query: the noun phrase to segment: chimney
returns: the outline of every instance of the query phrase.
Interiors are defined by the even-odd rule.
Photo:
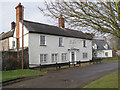
[[[59,26],[60,28],[64,28],[64,17],[63,19],[62,14],[60,14],[59,21]]]
[[[104,35],[103,40],[106,41],[106,37]]]
[[[15,28],[15,22],[13,22],[15,21],[11,22],[11,30],[14,30]]]
[[[24,9],[23,4],[22,6],[20,2],[15,8],[16,10],[16,40],[17,44],[16,42],[16,47],[18,50],[20,46],[19,33],[20,32],[19,29],[20,31],[19,26],[19,22],[24,19]]]
[[[19,38],[19,22],[24,19],[23,16],[24,18],[23,12],[24,12],[23,8],[24,10],[23,4],[22,6],[20,2],[16,7],[15,10],[16,8],[16,37]]]

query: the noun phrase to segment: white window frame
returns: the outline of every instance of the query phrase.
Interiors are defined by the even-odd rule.
[[[40,35],[40,46],[46,46],[46,39],[45,35]],[[43,38],[44,36],[44,40],[42,40]]]
[[[86,40],[83,40],[83,47],[87,47]]]
[[[63,37],[59,37],[59,47],[63,47]]]
[[[88,58],[88,53],[83,53],[83,59],[84,59]]]
[[[61,55],[62,61],[67,61],[67,53],[62,53]]]
[[[57,62],[58,60],[58,54],[57,53],[53,53],[51,56],[52,62]]]
[[[40,63],[46,63],[47,61],[47,54],[40,54]],[[46,60],[45,61],[45,59],[46,59]]]

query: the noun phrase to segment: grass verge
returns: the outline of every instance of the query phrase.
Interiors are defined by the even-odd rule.
[[[116,62],[120,61],[120,58],[116,57],[114,58],[106,58],[101,61],[118,61]]]
[[[118,74],[120,77],[120,70],[119,72],[117,71],[115,72],[114,72],[111,74],[105,76],[95,81],[94,81],[91,83],[85,86],[84,88],[118,88],[118,80],[119,82],[118,78]],[[120,87],[119,86],[119,88],[120,88]]]
[[[18,69],[20,70],[12,70],[6,71],[2,71],[2,82],[7,81],[13,79],[24,77],[32,77],[36,76],[43,75],[48,72],[35,70],[27,69],[22,70]]]

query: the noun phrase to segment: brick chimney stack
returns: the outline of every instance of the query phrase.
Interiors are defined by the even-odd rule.
[[[19,22],[24,19],[24,9],[23,4],[22,6],[20,2],[15,8],[16,10],[16,43],[17,41],[16,45],[17,47],[15,48],[19,49],[20,45],[19,34],[20,30],[19,32],[20,28],[19,30]]]
[[[21,4],[20,2],[17,7],[16,5],[16,9],[15,7],[16,11],[16,37],[19,38],[19,24],[20,20],[23,20],[24,14],[23,16],[24,9],[23,11],[24,8]]]
[[[14,20],[12,23],[11,21],[11,30],[14,30],[16,25],[15,24]]]
[[[106,41],[106,37],[104,35],[103,40]]]
[[[59,26],[60,28],[64,28],[64,17],[63,19],[62,14],[60,14],[59,21]]]

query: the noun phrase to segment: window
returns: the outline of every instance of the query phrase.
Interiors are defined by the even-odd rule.
[[[108,49],[108,45],[106,43],[104,46],[105,49]]]
[[[40,39],[40,45],[42,46],[46,45],[45,40],[45,36],[42,36],[41,34]]]
[[[40,54],[40,62],[42,63],[43,62],[47,62],[47,54]]]
[[[83,53],[83,58],[87,58],[87,53]]]
[[[61,55],[62,59],[62,61],[66,61],[67,59],[67,53],[62,53],[62,57]]]
[[[52,54],[52,62],[56,62],[57,60],[57,54]]]
[[[108,52],[105,52],[105,56],[108,56]]]
[[[62,47],[63,45],[63,38],[61,36],[59,39],[59,47]]]
[[[86,42],[87,41],[83,40],[83,47],[86,47]]]
[[[15,45],[15,41],[12,41],[12,46],[14,49]]]

